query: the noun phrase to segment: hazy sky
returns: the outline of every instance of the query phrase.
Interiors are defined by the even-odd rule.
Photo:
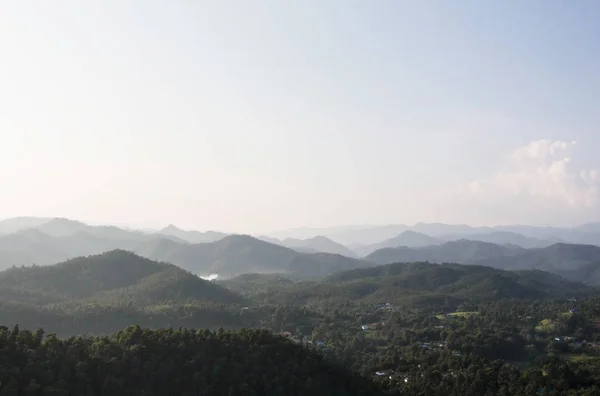
[[[468,223],[477,225],[519,223],[567,225],[600,219],[600,104],[600,3],[596,0],[463,1],[341,0],[251,1],[153,0],[53,1],[7,0],[0,2],[0,218],[22,215],[71,217],[82,220],[155,227],[173,223],[185,228],[252,232],[291,227],[431,221]]]

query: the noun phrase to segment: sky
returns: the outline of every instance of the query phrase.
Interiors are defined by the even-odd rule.
[[[600,110],[600,3],[595,0],[417,1],[389,0],[216,1],[208,0],[105,0],[100,2],[9,0],[0,2],[0,217],[51,216],[139,227],[161,227],[171,223],[186,229],[260,232],[286,228],[365,224],[439,222],[484,225],[508,224],[569,225],[600,220]]]

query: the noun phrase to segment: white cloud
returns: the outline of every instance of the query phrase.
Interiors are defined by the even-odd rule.
[[[468,182],[446,192],[444,198],[451,207],[459,206],[462,210],[473,209],[474,216],[478,216],[474,221],[494,222],[499,223],[514,222],[543,221],[551,223],[553,218],[572,219],[576,221],[586,221],[590,213],[600,213],[598,188],[600,184],[600,175],[596,169],[575,169],[571,160],[576,143],[572,141],[537,140],[515,150],[508,156],[502,169],[489,177]]]

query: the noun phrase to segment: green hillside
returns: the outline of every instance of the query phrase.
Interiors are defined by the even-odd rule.
[[[438,263],[460,263],[465,264],[492,257],[496,258],[501,257],[511,256],[523,250],[513,246],[503,246],[485,242],[466,240],[459,240],[437,245],[412,248],[408,247],[386,248],[375,251],[367,256],[366,259],[379,264],[386,264],[398,262],[409,262],[426,261]]]
[[[7,395],[153,395],[157,396],[180,395],[234,395],[255,396],[278,395],[311,395],[368,396],[382,394],[371,380],[328,362],[315,351],[310,351],[265,331],[211,332],[204,330],[163,330],[153,331],[133,326],[103,338],[72,338],[60,340],[52,336],[44,338],[43,333],[0,328],[0,342],[9,353],[0,356],[0,366],[12,368],[0,371],[1,393]]]
[[[455,306],[462,302],[475,303],[509,298],[528,299],[539,299],[584,296],[596,290],[579,283],[572,282],[558,276],[541,271],[525,271],[515,272],[498,270],[490,267],[453,264],[409,263],[400,263],[368,268],[356,269],[335,274],[319,282],[301,282],[280,284],[278,289],[271,287],[265,287],[262,294],[257,293],[256,297],[280,304],[305,304],[322,306],[346,302],[375,304],[379,302],[388,302],[409,307],[444,304]]]
[[[126,251],[116,250],[99,255],[77,258],[51,266],[16,267],[0,272],[0,324],[10,325],[19,324],[33,328],[42,327],[60,334],[97,333],[108,333],[133,323],[149,327],[182,326],[217,328],[224,325],[235,328],[244,326],[249,316],[239,317],[239,304],[247,303],[241,296],[212,282],[206,281],[171,264],[155,262]]]
[[[201,279],[171,264],[159,263],[125,251],[116,250],[99,255],[76,258],[56,265],[15,268],[0,272],[0,296],[15,301],[39,303],[46,303],[70,300],[95,298],[99,299],[120,296],[155,302],[173,300],[205,299],[209,301],[229,303],[240,301],[239,297],[212,283]]]

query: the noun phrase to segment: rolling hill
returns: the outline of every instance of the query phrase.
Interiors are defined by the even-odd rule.
[[[560,269],[553,271],[563,277],[572,281],[581,282],[585,284],[596,286],[600,286],[600,261],[593,261],[579,266],[576,268],[572,268]]]
[[[513,256],[524,249],[514,246],[504,246],[478,241],[461,240],[444,243],[440,245],[430,246],[418,248],[400,247],[396,248],[386,248],[378,250],[366,256],[367,260],[372,261],[378,264],[385,264],[399,262],[413,262],[426,261],[436,263],[460,263],[465,264],[470,263],[487,258],[502,258],[508,256]]]
[[[54,265],[13,268],[0,272],[0,298],[15,302],[30,303],[36,305],[78,300],[116,300],[125,298],[129,301],[152,304],[169,301],[203,300],[220,303],[234,303],[243,300],[238,296],[215,284],[201,279],[171,264],[155,262],[126,251],[115,250],[98,255],[76,258]]]
[[[218,241],[228,235],[224,233],[213,231],[200,232],[195,230],[189,231],[183,230],[173,225],[169,225],[158,232],[160,235],[175,237],[181,240],[191,243],[205,243]]]
[[[347,246],[359,244],[364,245],[377,244],[394,237],[400,233],[408,230],[428,235],[435,238],[450,240],[464,239],[485,241],[502,244],[507,243],[521,245],[518,243],[499,240],[502,235],[488,236],[497,232],[519,234],[516,238],[529,238],[536,240],[549,241],[549,244],[559,242],[578,244],[589,244],[600,245],[600,228],[599,223],[588,223],[575,228],[561,227],[548,227],[513,225],[490,227],[477,227],[461,224],[421,223],[411,225],[396,224],[376,226],[353,226],[311,229],[295,229],[280,231],[270,234],[281,239],[288,237],[299,238],[309,238],[315,235],[322,235]],[[533,246],[532,243],[538,242],[523,239],[524,247],[542,247],[546,242]]]
[[[326,237],[322,236],[317,236],[307,239],[301,239],[287,238],[281,241],[276,240],[272,242],[295,250],[302,253],[327,253],[336,254],[348,257],[356,257],[355,253],[344,245],[337,243]],[[271,238],[272,241],[275,238]]]
[[[388,248],[405,247],[422,247],[438,245],[444,243],[442,239],[435,238],[425,234],[409,230],[407,230],[394,237],[379,243],[370,245],[353,245],[352,248],[359,256],[364,257],[377,250]]]
[[[435,292],[452,295],[472,295],[482,297],[487,295],[496,298],[504,297],[511,298],[527,298],[550,297],[573,293],[585,293],[593,290],[585,286],[543,271],[505,271],[483,266],[452,264],[410,263],[398,263],[370,268],[358,269],[339,273],[326,278],[325,282],[336,284],[376,279],[385,284],[392,283],[394,287],[404,290],[423,292]]]
[[[26,229],[7,235],[0,235],[0,270],[13,266],[30,265],[34,264],[41,265],[55,264],[74,257],[98,254],[115,249],[132,250],[137,250],[140,246],[148,244],[162,237],[156,234],[140,234],[123,230],[115,232],[112,228],[96,227],[90,227],[82,231],[77,231],[73,233],[57,232],[57,236],[48,235],[39,228]],[[168,237],[179,243],[187,243],[174,237]],[[121,238],[110,237],[117,233],[121,234]]]
[[[190,244],[179,244],[172,241],[155,241],[136,250],[141,255],[156,260],[169,262],[201,275],[217,274],[221,277],[230,277],[245,273],[257,272],[262,273],[288,273],[305,276],[318,276],[327,275],[337,271],[371,265],[367,262],[342,256],[325,253],[299,253],[291,249],[264,241],[245,235],[231,235],[212,243]]]
[[[559,275],[569,280],[585,282],[590,285],[600,285],[600,269],[595,269],[600,260],[600,247],[593,245],[585,245],[558,243],[542,248],[526,249],[513,245],[499,245],[476,241],[461,240],[440,245],[421,248],[405,248],[383,249],[374,252],[365,258],[379,264],[398,262],[406,262],[425,261],[433,263],[449,263],[470,264],[508,270],[541,270]]]
[[[511,257],[489,257],[474,261],[476,264],[511,270],[528,269],[539,269],[551,272],[558,272],[565,273],[571,270],[576,270],[581,267],[590,263],[600,261],[600,247],[593,245],[582,245],[574,244],[558,243],[544,248],[525,250]]]
[[[243,285],[238,282],[223,282],[226,286],[236,291],[241,291],[255,299],[277,304],[329,307],[347,304],[366,304],[375,306],[385,302],[412,309],[419,308],[444,307],[444,309],[456,309],[460,306],[507,298],[528,299],[545,299],[586,296],[598,291],[594,288],[567,280],[559,276],[542,271],[504,271],[489,267],[452,264],[408,263],[398,263],[374,267],[357,269],[336,273],[320,281],[306,282],[290,282],[286,280],[258,278],[249,280]]]
[[[0,221],[0,234],[9,234],[28,229],[37,227],[50,221],[53,218],[33,217],[17,217],[13,218],[5,219]]]
[[[528,237],[518,233],[507,231],[493,231],[495,232],[484,233],[480,233],[465,235],[446,235],[442,238],[449,241],[464,239],[486,242],[501,245],[513,245],[525,248],[535,248],[546,247],[561,241],[557,239],[541,239]]]

